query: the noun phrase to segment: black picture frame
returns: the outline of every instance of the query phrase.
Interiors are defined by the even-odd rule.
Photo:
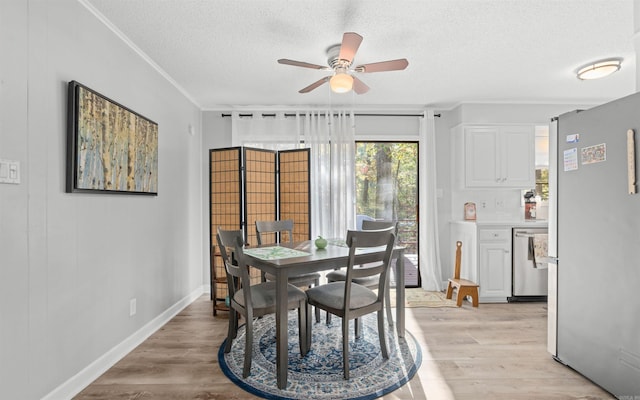
[[[68,112],[66,193],[84,192],[93,193],[151,195],[156,196],[158,192],[158,124],[126,107],[75,81],[70,81],[68,85]]]

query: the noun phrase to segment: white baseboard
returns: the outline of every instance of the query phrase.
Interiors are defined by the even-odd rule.
[[[180,312],[203,294],[203,287],[200,287],[173,305],[141,328],[123,341],[101,356],[82,370],[42,398],[42,400],[49,400],[70,399],[76,395],[100,376],[169,321]]]

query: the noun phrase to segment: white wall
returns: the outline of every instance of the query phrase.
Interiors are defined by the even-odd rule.
[[[463,206],[466,201],[475,201],[478,207],[478,218],[491,219],[515,219],[524,217],[520,204],[521,189],[479,189],[471,190],[461,187],[461,158],[464,154],[463,143],[451,133],[453,128],[461,124],[526,124],[549,125],[552,118],[573,110],[592,108],[595,104],[462,104],[452,110],[442,112],[442,117],[436,121],[438,156],[438,186],[443,189],[443,197],[439,203],[439,214],[443,279],[449,277],[453,270],[454,244],[450,242],[449,221],[463,219]],[[498,210],[494,207],[496,198],[505,202],[505,208]],[[486,200],[486,208],[482,209],[479,204]]]
[[[203,281],[201,151],[199,109],[163,78],[76,0],[1,0],[0,9],[0,158],[20,161],[22,182],[18,185],[0,184],[0,397],[8,399],[38,399],[47,395],[179,302],[202,290]],[[66,119],[67,81],[76,80],[158,123],[159,129],[159,196],[65,194]],[[137,314],[129,318],[129,301],[137,298]],[[194,135],[189,134],[189,124],[194,128]]]

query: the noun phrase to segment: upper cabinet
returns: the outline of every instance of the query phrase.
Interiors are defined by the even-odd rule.
[[[535,184],[535,131],[533,125],[475,125],[463,127],[464,137],[464,182],[466,187],[477,187],[532,188]]]

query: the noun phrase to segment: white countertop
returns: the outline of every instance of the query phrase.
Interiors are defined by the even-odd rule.
[[[521,219],[519,220],[479,220],[473,221],[457,220],[451,221],[452,223],[471,224],[479,226],[499,226],[522,227],[548,227],[548,220],[527,220]]]

